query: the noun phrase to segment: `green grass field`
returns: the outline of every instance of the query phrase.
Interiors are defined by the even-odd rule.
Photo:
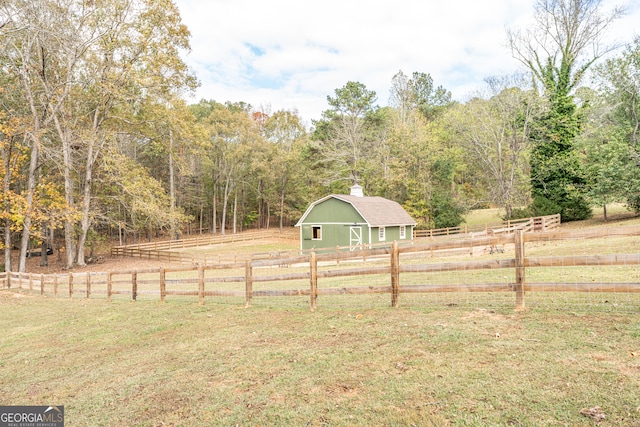
[[[390,308],[390,295],[328,296],[319,298],[317,311],[310,312],[307,297],[254,298],[254,306],[244,309],[243,300],[207,298],[202,306],[194,296],[170,296],[164,304],[155,296],[146,296],[133,303],[125,294],[110,303],[103,298],[85,300],[80,293],[74,299],[1,291],[0,296],[0,405],[65,405],[66,426],[556,426],[640,426],[640,303],[637,298],[624,299],[625,310],[607,309],[620,296],[559,294],[529,297],[531,310],[514,312],[512,296],[484,294],[401,295],[399,309]],[[596,240],[535,245],[526,250],[533,255],[639,250],[637,239],[618,241]],[[388,276],[347,277],[322,286],[355,286],[389,282]],[[573,274],[570,269],[531,269],[528,279],[552,280]],[[623,266],[605,274],[613,280],[640,280],[638,266]],[[512,280],[510,271],[465,272],[470,280]],[[431,279],[440,282],[463,280],[451,272]],[[463,258],[455,256],[414,262],[441,262]],[[254,283],[254,289],[273,287],[275,282]],[[403,283],[425,279],[406,274]],[[578,273],[587,276],[604,273],[595,269]],[[296,285],[285,281],[285,289]]]
[[[449,309],[434,310],[385,308],[358,310],[321,309],[313,314],[304,309],[241,308],[224,304],[199,305],[181,300],[168,303],[54,299],[2,293],[0,318],[5,330],[0,341],[1,405],[64,405],[67,426],[113,426],[308,425],[471,426],[500,425],[594,425],[580,410],[599,406],[606,416],[599,426],[640,425],[640,313],[580,315],[550,311],[523,312]]]

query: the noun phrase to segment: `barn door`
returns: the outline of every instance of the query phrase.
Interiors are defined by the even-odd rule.
[[[361,245],[362,245],[362,229],[361,227],[351,226],[350,229],[350,251],[354,250]]]

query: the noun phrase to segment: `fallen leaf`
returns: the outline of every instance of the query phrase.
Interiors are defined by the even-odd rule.
[[[400,370],[401,371],[406,371],[408,369],[404,363],[400,362],[399,362],[397,363],[396,364],[396,369]]]
[[[602,410],[599,406],[594,406],[596,407],[588,408],[583,408],[580,412],[581,414],[594,420],[597,422],[604,420],[606,416]]]

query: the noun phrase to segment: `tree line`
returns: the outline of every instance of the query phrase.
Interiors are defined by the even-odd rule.
[[[378,195],[399,201],[423,228],[458,226],[469,208],[501,206],[507,218],[561,213],[564,221],[590,217],[592,206],[624,201],[633,210],[640,211],[639,153],[640,37],[613,53],[601,43],[604,32],[624,10],[604,11],[599,0],[537,0],[532,28],[508,30],[507,37],[514,58],[524,64],[521,75],[487,77],[485,87],[463,102],[453,100],[449,90],[436,84],[428,72],[394,74],[387,104],[380,107],[378,95],[360,82],[350,81],[327,97],[328,108],[308,126],[296,111],[271,111],[240,102],[204,100],[189,106],[183,99],[197,88],[197,80],[180,57],[189,50],[189,32],[172,0],[5,0],[0,5],[0,155],[2,159],[3,191],[0,201],[5,269],[24,271],[28,253],[37,245],[45,263],[48,247],[64,247],[64,264],[69,268],[87,263],[87,255],[101,239],[115,237],[122,243],[148,238],[161,232],[178,239],[186,224],[215,233],[234,233],[245,228],[287,227],[296,222],[310,202],[329,193],[347,193],[350,186],[358,182],[368,195]],[[11,248],[20,249],[17,265],[12,265]]]

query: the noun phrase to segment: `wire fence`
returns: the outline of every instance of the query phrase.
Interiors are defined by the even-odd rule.
[[[184,300],[207,304],[232,304],[240,306],[253,306],[363,309],[393,306],[406,307],[472,307],[488,309],[533,308],[584,311],[640,311],[640,227],[618,227],[609,229],[571,230],[556,230],[538,233],[515,230],[511,233],[477,238],[444,239],[404,246],[394,243],[385,247],[348,252],[320,254],[315,253],[271,259],[249,259],[221,264],[98,273],[76,272],[48,275],[9,272],[0,274],[0,286],[5,289],[62,298],[84,298],[114,300]]]

